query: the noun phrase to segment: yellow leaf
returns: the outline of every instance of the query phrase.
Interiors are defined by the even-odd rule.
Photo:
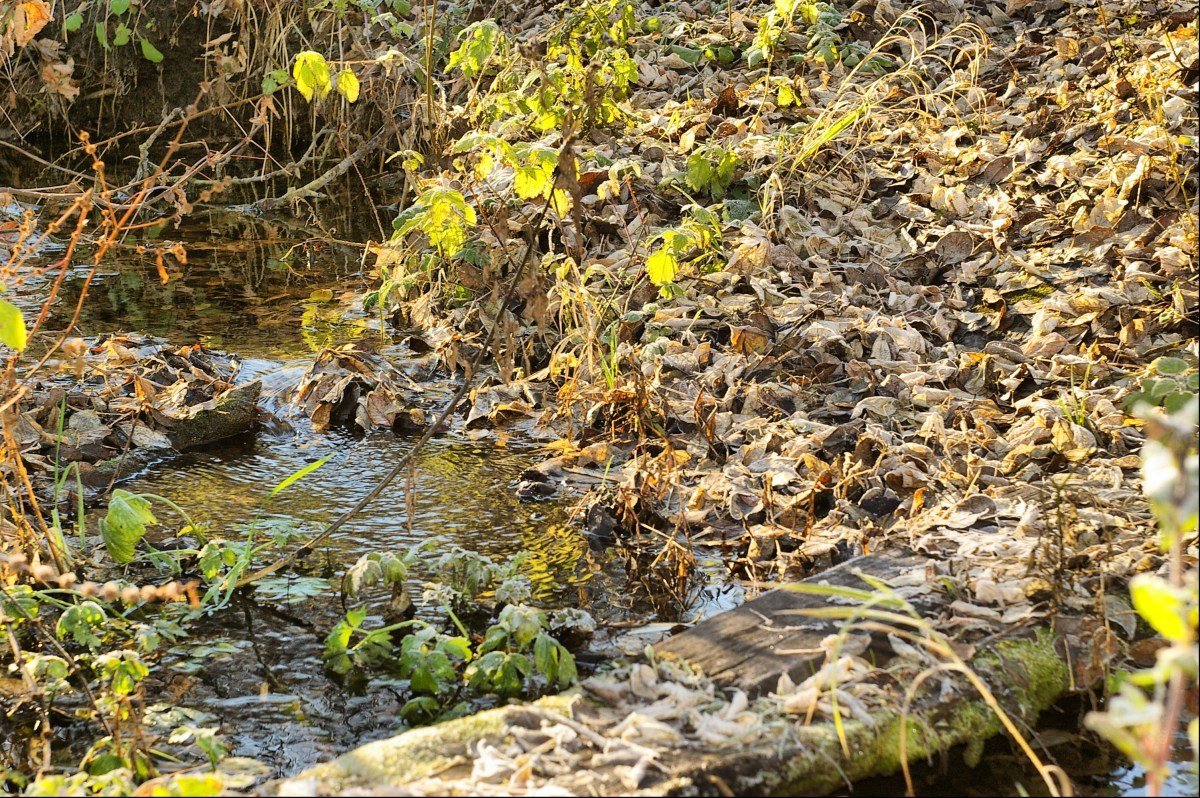
[[[0,343],[18,351],[24,349],[27,341],[27,329],[21,311],[13,305],[5,300],[0,299]]]
[[[674,281],[677,271],[677,261],[670,247],[665,245],[647,259],[646,267],[649,278],[654,285],[661,286]]]
[[[556,214],[561,218],[565,217],[571,211],[571,200],[568,194],[562,189],[553,189],[551,196],[551,206]]]
[[[15,25],[15,38],[17,46],[23,46],[33,39],[51,19],[51,11],[45,0],[27,0],[18,4]]]
[[[560,439],[543,445],[545,449],[566,455],[579,451],[578,445],[568,439]]]
[[[331,91],[331,79],[329,66],[324,57],[314,51],[304,51],[297,55],[292,72],[298,89],[308,102],[312,102],[313,98],[323,99]]]
[[[1172,642],[1180,643],[1189,641],[1193,633],[1186,618],[1187,602],[1187,595],[1157,576],[1141,574],[1130,580],[1129,589],[1133,606],[1154,630]]]
[[[360,91],[360,83],[354,72],[348,69],[343,69],[338,75],[336,83],[337,90],[349,103],[353,103],[358,99]]]

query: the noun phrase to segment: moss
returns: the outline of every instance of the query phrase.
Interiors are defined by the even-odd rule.
[[[171,426],[167,434],[175,448],[181,451],[215,442],[241,434],[251,428],[257,417],[257,402],[261,393],[261,382],[255,381],[228,391],[216,401],[213,408],[199,411],[189,418],[180,419]]]
[[[429,777],[465,762],[479,741],[495,742],[503,738],[515,719],[521,714],[521,707],[513,705],[487,710],[436,725],[414,729],[393,737],[364,745],[327,763],[314,767],[281,784],[279,794],[297,794],[301,782],[317,782],[320,794],[337,794],[357,786],[395,786]],[[568,693],[537,700],[533,705],[543,709],[566,713],[574,694]]]
[[[773,794],[823,794],[860,779],[894,773],[900,768],[901,712],[897,709],[877,712],[870,724],[854,721],[844,724],[850,756],[846,758],[831,723],[802,728],[798,752],[775,768],[765,767],[762,757],[754,764],[758,772],[747,772],[730,783],[736,790],[757,790]],[[1070,687],[1068,668],[1056,652],[1054,635],[1041,631],[1034,639],[1003,641],[990,652],[977,656],[971,665],[989,685],[1008,712],[1030,723]],[[1001,731],[1002,723],[982,699],[964,693],[960,699],[948,704],[934,704],[913,708],[907,723],[907,757],[912,762],[963,744],[978,744]]]
[[[1020,289],[1005,293],[1004,297],[1009,303],[1026,302],[1040,303],[1044,299],[1052,294],[1057,290],[1054,286],[1048,285],[1038,285],[1028,288]]]

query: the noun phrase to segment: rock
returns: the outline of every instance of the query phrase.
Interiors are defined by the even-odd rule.
[[[218,396],[191,414],[174,422],[166,434],[177,451],[183,451],[212,443],[244,433],[251,428],[257,417],[257,402],[261,392],[261,382],[256,381],[231,389]]]

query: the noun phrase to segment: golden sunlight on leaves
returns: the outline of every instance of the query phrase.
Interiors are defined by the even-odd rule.
[[[344,69],[338,75],[336,82],[336,89],[349,103],[353,103],[358,100],[360,91],[360,84],[359,80],[353,71],[349,69]]]
[[[304,51],[297,55],[294,63],[292,72],[297,88],[305,99],[311,103],[315,99],[322,99],[328,95],[331,89],[331,76],[329,64],[321,54],[311,51]]]

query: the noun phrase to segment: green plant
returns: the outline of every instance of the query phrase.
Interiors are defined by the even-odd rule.
[[[1130,600],[1141,619],[1166,642],[1157,652],[1155,665],[1149,669],[1118,673],[1113,679],[1113,693],[1105,710],[1089,713],[1084,722],[1129,758],[1146,769],[1149,794],[1160,794],[1171,760],[1172,742],[1181,723],[1186,720],[1195,765],[1200,762],[1200,726],[1194,714],[1187,721],[1187,693],[1194,695],[1200,681],[1198,571],[1194,563],[1185,559],[1184,548],[1195,545],[1200,507],[1200,455],[1197,451],[1197,424],[1200,417],[1200,401],[1194,395],[1171,414],[1142,403],[1136,410],[1147,422],[1151,435],[1142,452],[1144,491],[1158,524],[1160,546],[1168,557],[1166,576],[1146,573],[1135,575],[1129,582]],[[1178,363],[1167,363],[1164,371],[1159,360],[1154,366],[1160,375],[1177,376],[1183,372]]]
[[[467,243],[469,234],[477,220],[476,212],[459,191],[446,187],[434,186],[421,193],[414,204],[400,214],[394,222],[395,238],[401,239],[416,231],[420,231],[442,259],[451,258],[461,252]]]
[[[715,199],[721,199],[734,181],[741,160],[735,151],[727,149],[718,143],[709,143],[698,148],[690,154],[687,161],[686,180],[689,187],[694,191],[707,193]]]
[[[585,129],[617,123],[626,117],[619,104],[627,96],[630,85],[637,79],[637,65],[629,51],[628,38],[637,28],[630,0],[587,0],[581,5],[563,4],[562,21],[546,36],[547,46],[541,70],[528,72],[515,64],[499,70],[487,91],[473,99],[474,113],[479,124],[500,120],[541,133],[560,131],[569,120]],[[503,35],[493,32],[491,20],[473,27],[451,59],[451,67],[461,68],[466,76],[478,78],[504,44]]]
[[[460,46],[451,53],[448,64],[448,70],[459,69],[467,78],[472,79],[481,75],[493,60],[498,52],[502,53],[507,43],[506,37],[493,20],[487,19],[473,23],[462,30],[460,34]]]
[[[331,66],[321,54],[311,51],[304,51],[296,55],[293,63],[292,74],[295,87],[310,104],[314,99],[322,100],[334,89],[350,103],[357,101],[360,91],[360,83],[354,72],[348,68],[344,68],[339,71],[336,78],[332,77]]]
[[[163,62],[164,55],[153,43],[150,38],[156,27],[156,20],[152,17],[143,18],[144,4],[133,5],[130,0],[92,0],[81,4],[71,13],[64,17],[62,27],[64,34],[73,34],[83,27],[87,10],[95,7],[93,28],[96,40],[104,50],[126,46],[137,40],[143,58],[153,63]]]
[[[775,0],[772,9],[759,19],[758,29],[752,44],[746,51],[747,64],[752,67],[764,62],[769,64],[779,53],[797,25],[797,18],[807,37],[806,52],[809,56],[820,58],[828,68],[840,62],[851,68],[857,67],[867,58],[863,67],[866,71],[881,72],[890,67],[892,60],[878,53],[868,58],[868,49],[857,42],[845,42],[837,30],[846,16],[831,4],[823,2],[809,3],[798,0]]]
[[[335,673],[384,671],[408,680],[410,696],[400,713],[408,723],[416,724],[457,715],[469,708],[462,694],[468,689],[476,700],[491,696],[507,698],[529,693],[539,688],[564,688],[577,678],[573,656],[550,632],[587,634],[595,627],[588,615],[579,611],[551,615],[524,603],[532,593],[528,579],[518,572],[526,558],[517,555],[500,565],[478,554],[455,547],[450,547],[425,563],[430,575],[423,592],[420,617],[366,629],[367,608],[351,609],[326,637],[324,657],[327,667]],[[405,590],[411,567],[416,564],[416,548],[402,558],[382,553],[365,554],[347,573],[344,582],[352,596],[371,586],[392,587],[395,608],[395,590]],[[483,606],[498,609],[494,622]],[[494,606],[483,600],[489,593],[495,597]],[[431,614],[440,621],[426,620]]]
[[[663,289],[665,296],[670,294],[670,286],[675,280],[685,264],[692,264],[700,272],[715,270],[721,265],[722,228],[718,216],[710,209],[694,204],[686,207],[684,217],[679,225],[659,232],[652,240],[652,246],[656,241],[659,245],[646,260],[646,272],[651,282]]]
[[[1136,412],[1139,406],[1161,407],[1169,413],[1177,412],[1194,400],[1200,387],[1200,373],[1185,360],[1177,357],[1158,357],[1148,368],[1139,382],[1137,389],[1124,400],[1124,407],[1127,412]]]

